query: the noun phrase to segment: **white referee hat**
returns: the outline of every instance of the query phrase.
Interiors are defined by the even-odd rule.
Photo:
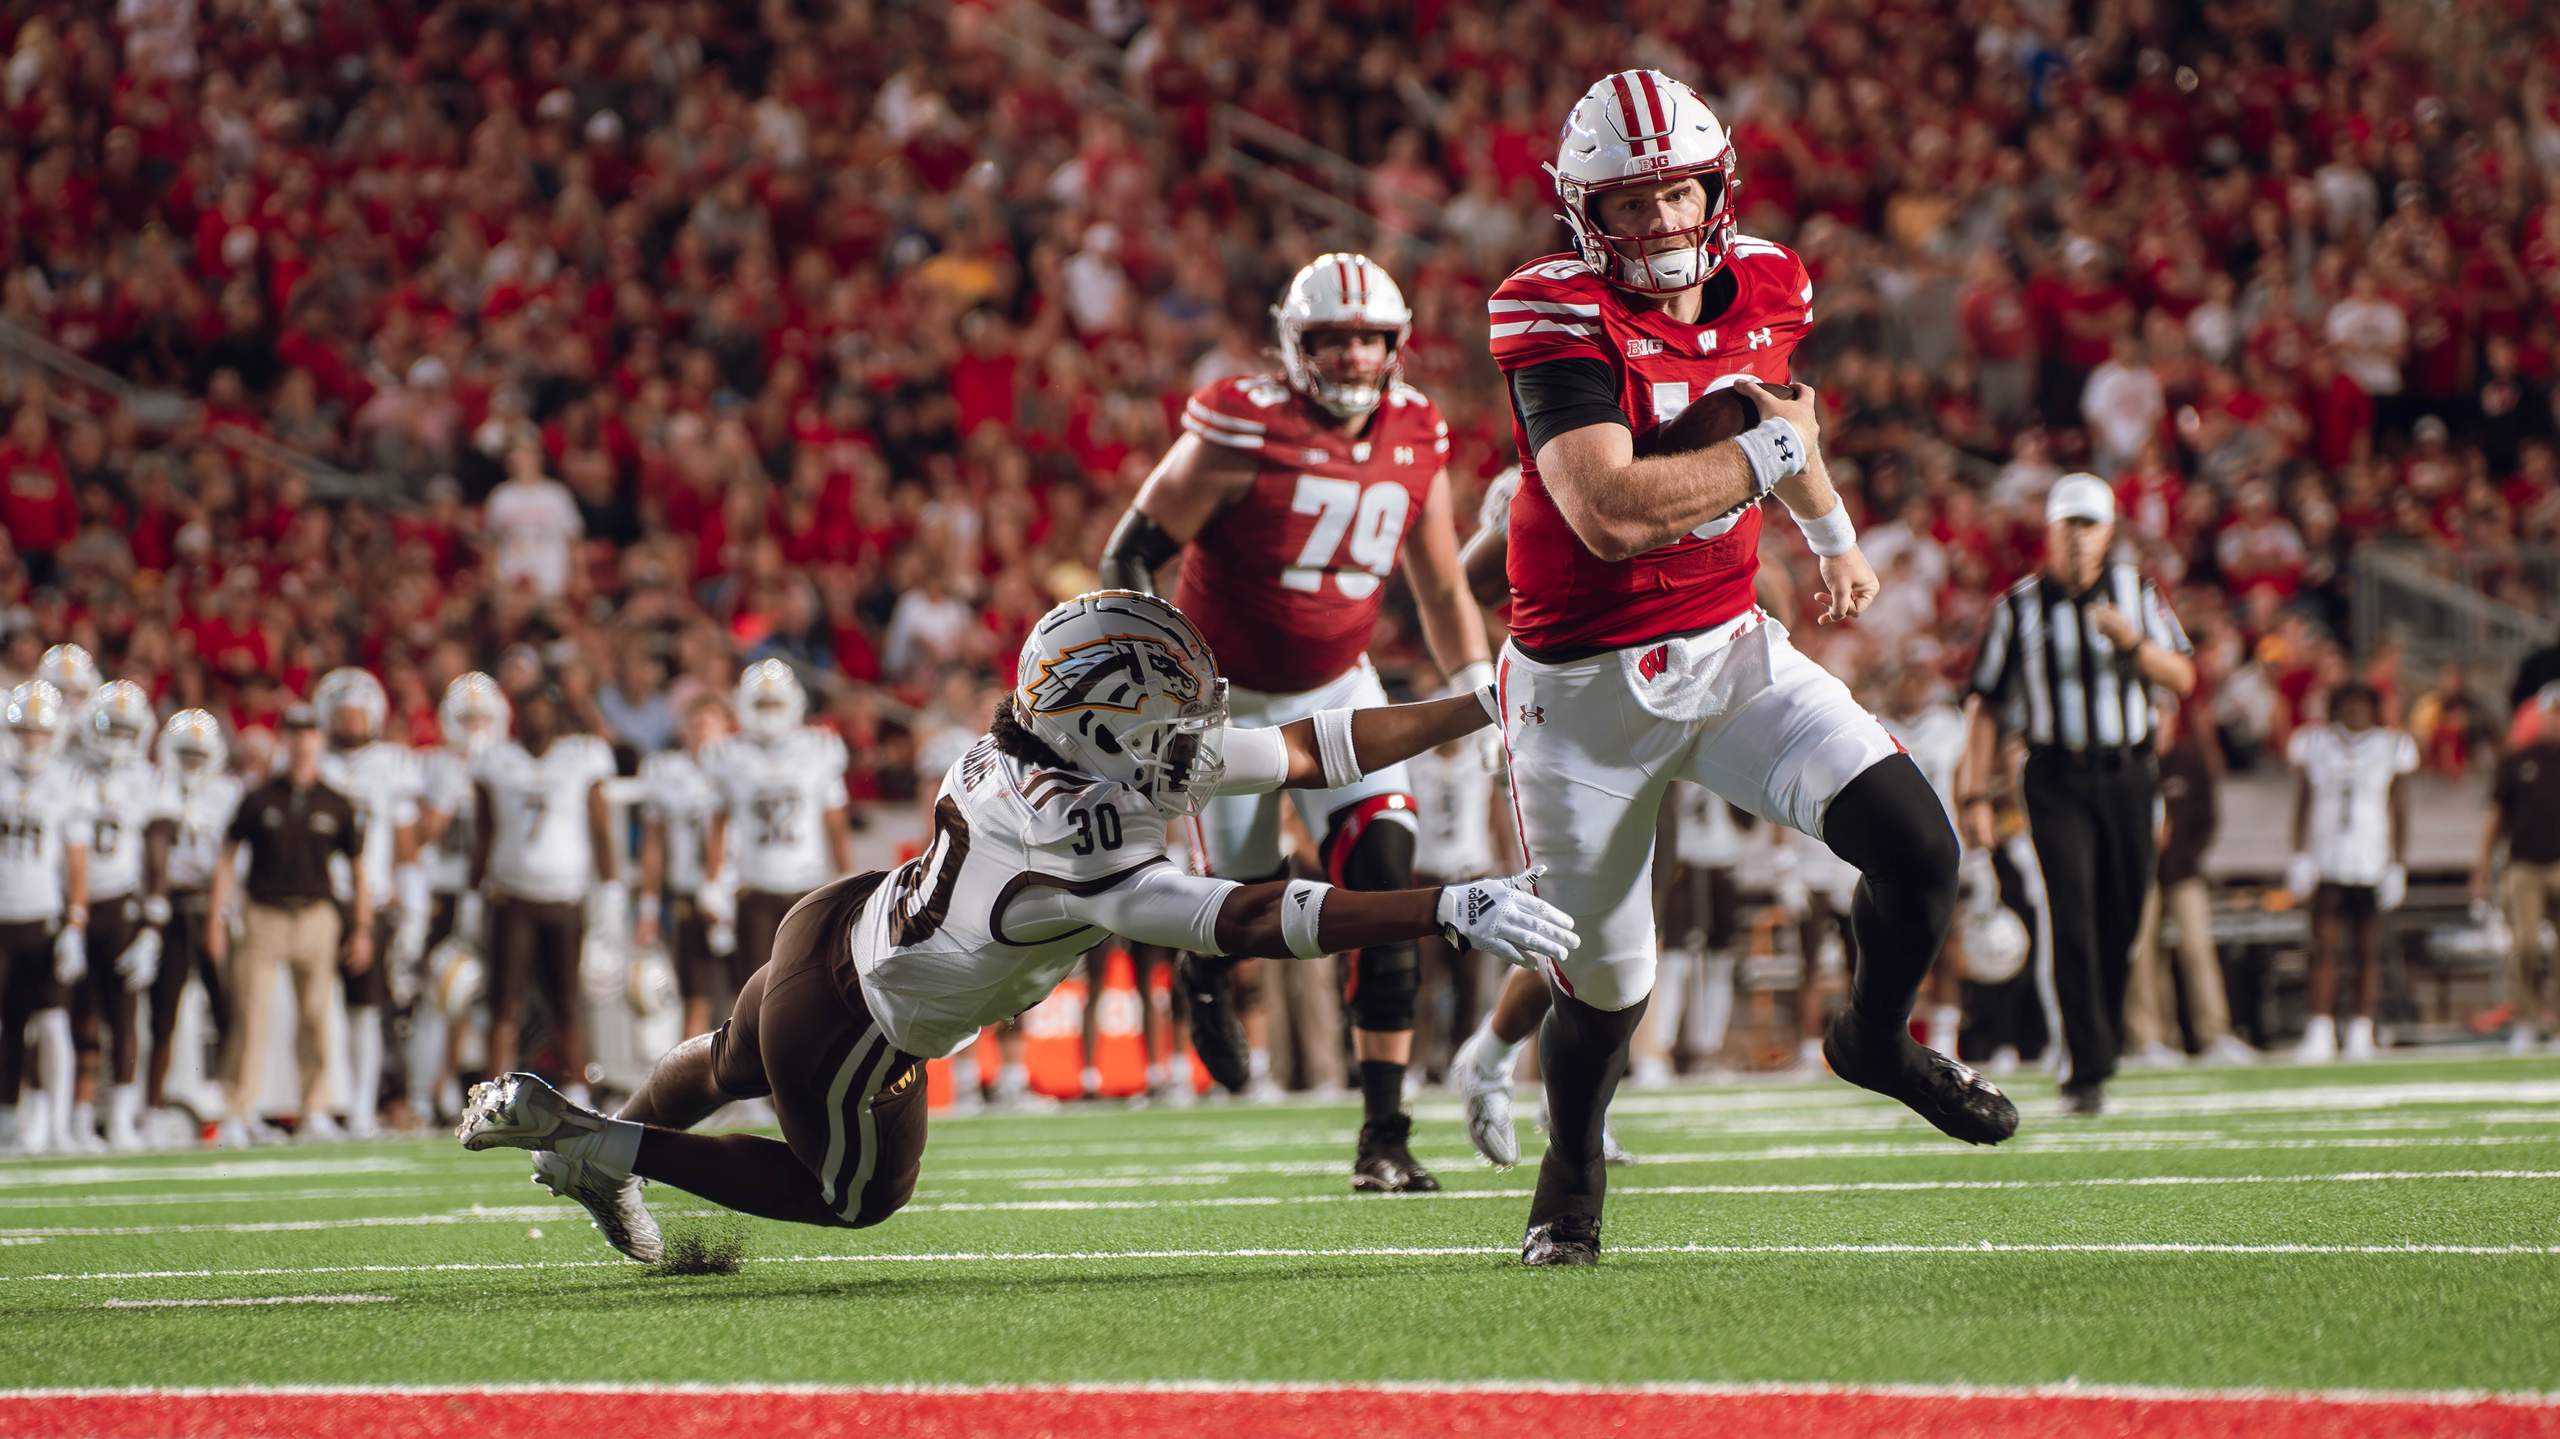
[[[2089,473],[2074,473],[2063,477],[2054,484],[2047,499],[2045,518],[2048,524],[2077,519],[2099,524],[2112,524],[2115,519],[2115,499],[2111,487],[2101,478]]]

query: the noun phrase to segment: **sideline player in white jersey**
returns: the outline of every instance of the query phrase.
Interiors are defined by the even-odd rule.
[[[1736,232],[1736,154],[1721,125],[1693,90],[1655,70],[1625,70],[1593,84],[1566,118],[1552,172],[1574,249],[1527,263],[1498,286],[1489,304],[1492,353],[1508,384],[1522,474],[1507,538],[1513,632],[1501,663],[1503,716],[1525,856],[1549,867],[1540,892],[1574,915],[1585,946],[1548,974],[1557,991],[1539,1039],[1553,1132],[1529,1215],[1524,1264],[1596,1264],[1604,1192],[1601,1126],[1656,976],[1650,873],[1659,805],[1670,781],[1688,778],[1764,817],[1825,840],[1862,873],[1854,915],[1861,941],[1850,1009],[1830,1026],[1824,1053],[1840,1077],[1899,1099],[1959,1139],[1994,1143],[2015,1132],[2015,1107],[1975,1074],[1911,1041],[1903,1026],[1954,912],[1957,845],[1941,804],[1880,724],[1753,603],[1764,499],[1776,495],[1822,560],[1824,623],[1854,619],[1879,588],[1819,457],[1815,397],[1788,384],[1790,357],[1811,326],[1812,282],[1792,251]],[[1739,432],[1712,444],[1682,437],[1681,413],[1708,400]]]
[[[1362,254],[1323,254],[1299,269],[1272,312],[1281,372],[1229,378],[1201,388],[1186,401],[1183,428],[1114,531],[1100,568],[1105,583],[1152,591],[1156,568],[1182,553],[1177,599],[1220,653],[1240,722],[1275,726],[1333,706],[1384,704],[1386,695],[1366,653],[1386,593],[1384,580],[1402,566],[1427,648],[1460,693],[1491,678],[1482,618],[1462,579],[1445,464],[1448,427],[1430,398],[1398,378],[1413,314],[1392,278]],[[1390,943],[1348,957],[1344,994],[1365,1107],[1350,1184],[1365,1192],[1432,1191],[1438,1182],[1412,1155],[1402,1090],[1411,1052],[1419,967],[1413,946]],[[1349,790],[1291,796],[1331,880],[1354,889],[1393,890],[1413,886],[1416,851],[1409,777],[1392,768]],[[1280,797],[1260,795],[1218,799],[1199,819],[1206,872],[1257,881],[1285,873]],[[1195,1048],[1208,1071],[1232,1091],[1254,1078],[1227,966],[1196,959],[1184,963]]]
[[[489,1060],[493,1072],[513,1069],[521,1044],[526,985],[539,983],[558,1041],[565,1082],[573,1096],[585,1095],[587,1050],[578,979],[585,934],[586,899],[593,885],[610,897],[619,887],[604,784],[617,770],[606,742],[591,735],[561,733],[566,700],[548,683],[524,697],[515,710],[517,739],[495,745],[475,762],[477,829],[471,888],[489,893],[487,980],[490,1013]]]
[[[842,739],[831,730],[804,723],[808,697],[788,663],[769,658],[747,666],[737,682],[733,701],[740,733],[708,748],[701,765],[718,792],[718,805],[705,843],[705,882],[696,897],[711,923],[733,922],[736,940],[730,963],[733,985],[765,964],[783,918],[805,894],[850,869],[851,842],[844,777],[849,763]]]
[[[481,755],[506,739],[512,712],[501,686],[487,673],[470,670],[449,682],[438,706],[439,746],[417,752],[420,785],[418,846],[431,897],[419,964],[423,990],[436,991],[444,980],[439,965],[448,952],[486,957],[486,906],[470,875],[478,828],[472,766]],[[457,1079],[464,1026],[452,1024],[441,1003],[420,1002],[411,1008],[407,1067],[413,1083],[412,1105],[423,1111],[430,1100],[439,1119],[458,1117],[463,1102]]]
[[[12,689],[4,712],[12,748],[0,772],[0,1105],[16,1106],[17,1148],[25,1153],[94,1151],[100,1144],[72,1126],[76,1057],[65,996],[86,975],[87,871],[90,820],[82,778],[62,751],[69,718],[60,693],[49,681],[33,680]],[[35,1093],[24,1086],[29,1047],[41,1081]]]
[[[667,943],[683,997],[685,1034],[704,1032],[716,998],[742,987],[746,975],[728,976],[722,960],[738,950],[735,913],[719,924],[701,896],[714,877],[706,861],[722,795],[708,767],[708,756],[733,730],[727,705],[716,693],[695,695],[683,717],[684,748],[654,752],[643,759],[638,772],[642,834],[635,942],[645,948]]]
[[[55,686],[61,700],[66,730],[59,747],[63,758],[84,760],[87,741],[84,720],[90,700],[105,681],[99,666],[90,652],[77,642],[52,645],[40,657],[35,677]]]
[[[478,1088],[457,1136],[468,1149],[506,1145],[552,1152],[609,1241],[632,1258],[655,1259],[660,1240],[639,1194],[638,1176],[670,1184],[744,1213],[813,1225],[876,1224],[907,1202],[926,1138],[922,1063],[973,1042],[981,1027],[1027,1009],[1112,935],[1202,953],[1314,959],[1363,945],[1411,940],[1435,931],[1514,964],[1549,961],[1571,950],[1571,928],[1527,889],[1527,874],[1435,890],[1357,891],[1294,879],[1251,884],[1188,874],[1166,858],[1166,826],[1217,794],[1335,786],[1485,725],[1492,697],[1481,691],[1421,705],[1327,710],[1277,729],[1227,729],[1224,685],[1205,640],[1178,609],[1148,594],[1103,590],[1054,608],[1024,642],[1015,687],[990,729],[944,776],[927,851],[893,871],[844,877],[812,894],[787,917],[773,959],[751,979],[726,1023],[673,1049],[614,1120],[574,1105],[530,1075],[508,1075]],[[686,1132],[727,1101],[771,1095],[785,1138]]]
[[[2370,686],[2353,680],[2335,687],[2328,700],[2328,722],[2295,731],[2286,755],[2296,777],[2288,887],[2311,907],[2312,938],[2306,1031],[2295,1052],[2296,1061],[2369,1060],[2378,1057],[2374,1023],[2382,960],[2382,917],[2406,898],[2405,844],[2407,829],[2406,777],[2420,766],[2416,742],[2405,732],[2380,724],[2380,696]],[[2338,969],[2342,956],[2348,960],[2351,981],[2341,1006]]]
[[[227,749],[219,722],[202,708],[173,713],[160,730],[152,845],[161,855],[169,919],[161,928],[162,952],[149,995],[150,1048],[144,1096],[146,1137],[184,1133],[187,1125],[167,1109],[167,1079],[174,1056],[172,1048],[187,979],[196,974],[205,989],[218,1042],[229,1026],[219,974],[203,947],[214,870],[244,790],[240,780],[226,771]]]
[[[97,688],[82,716],[81,730],[87,737],[77,764],[92,828],[87,871],[90,911],[86,980],[73,994],[75,1037],[83,1051],[97,1056],[111,1086],[106,1137],[110,1148],[125,1152],[141,1148],[139,1068],[143,994],[157,978],[169,908],[164,891],[165,849],[150,838],[159,810],[158,780],[147,756],[156,721],[148,695],[131,680],[116,680]],[[89,1105],[75,1105],[74,1127],[86,1135],[95,1121]]]
[[[357,1137],[371,1136],[379,1128],[379,1101],[385,1069],[385,1008],[409,1003],[419,988],[416,971],[429,918],[426,876],[418,861],[420,778],[412,751],[381,736],[388,716],[387,697],[377,678],[360,668],[344,667],[329,671],[314,688],[314,708],[329,742],[320,762],[321,779],[350,799],[362,833],[359,861],[367,893],[390,898],[374,908],[370,959],[359,967],[351,961],[344,973],[351,1087],[347,1128]],[[315,1138],[332,1138],[326,1115],[314,1117]],[[351,890],[341,889],[341,906],[350,903]]]

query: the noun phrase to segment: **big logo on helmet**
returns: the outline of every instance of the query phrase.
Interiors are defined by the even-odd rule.
[[[1139,635],[1114,635],[1069,646],[1054,658],[1040,662],[1037,675],[1023,690],[1032,713],[1058,714],[1089,710],[1136,714],[1152,689],[1168,693],[1180,704],[1190,704],[1200,698],[1202,683],[1183,657],[1162,639]]]

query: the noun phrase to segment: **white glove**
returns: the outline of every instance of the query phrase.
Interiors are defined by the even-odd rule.
[[[115,969],[129,992],[139,992],[149,989],[158,975],[162,954],[162,936],[157,929],[145,928],[115,960]]]
[[[75,926],[65,926],[58,934],[55,946],[55,976],[58,982],[67,985],[78,983],[87,973],[84,930]]]
[[[2404,866],[2395,862],[2388,867],[2377,887],[2377,905],[2382,912],[2389,912],[2398,909],[2406,898],[2407,886],[2407,874]]]
[[[736,918],[737,891],[734,881],[725,876],[703,884],[697,893],[697,904],[707,924],[715,928],[734,926]]]
[[[1536,968],[1543,962],[1561,962],[1578,944],[1571,917],[1537,897],[1530,888],[1546,868],[1542,865],[1512,876],[1444,887],[1435,911],[1445,939],[1456,951],[1477,950],[1519,968]]]
[[[2318,865],[2308,853],[2296,853],[2288,863],[2285,873],[2285,888],[2298,901],[2307,901],[2319,884]]]

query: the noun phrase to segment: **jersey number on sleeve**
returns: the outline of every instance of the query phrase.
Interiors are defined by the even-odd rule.
[[[1312,593],[1320,591],[1329,572],[1343,596],[1357,600],[1373,594],[1392,569],[1410,505],[1410,495],[1400,484],[1382,483],[1364,487],[1354,481],[1317,475],[1300,475],[1292,501],[1292,512],[1317,516],[1313,528],[1295,564],[1281,571],[1280,582],[1286,588]],[[1348,562],[1366,574],[1335,567],[1348,535]]]
[[[970,848],[970,827],[956,800],[946,797],[936,805],[934,838],[924,853],[896,872],[891,914],[893,943],[903,947],[919,943],[936,933],[948,916],[950,904]]]

